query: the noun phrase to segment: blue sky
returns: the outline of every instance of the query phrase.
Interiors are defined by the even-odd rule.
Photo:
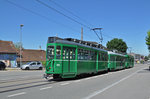
[[[99,27],[103,28],[102,32],[104,40],[103,41],[103,45],[106,46],[106,43],[115,37],[116,38],[121,38],[126,42],[128,47],[132,47],[132,52],[139,53],[139,54],[148,55],[148,51],[145,42],[145,38],[149,29],[150,31],[150,12],[149,14],[150,9],[149,4],[150,4],[150,0],[55,0],[56,3],[62,6],[66,9],[70,11],[81,18],[80,19],[67,12],[54,4],[51,0],[40,0],[43,2],[56,9],[62,13],[72,18],[77,21],[90,27],[91,28]],[[52,36],[56,36],[64,38],[68,38],[70,37],[80,39],[81,37],[81,27],[83,27],[84,35],[84,40],[93,41],[99,42],[99,40],[93,31],[81,25],[74,22],[52,10],[46,7],[35,0],[8,0],[18,5],[30,10],[30,11],[24,10],[26,9],[19,8],[7,2],[7,0],[0,0],[0,39],[3,40],[12,41],[15,43],[20,41],[20,24],[24,24],[23,31],[23,44],[24,48],[29,49],[39,49],[40,45],[45,51],[48,37]]]

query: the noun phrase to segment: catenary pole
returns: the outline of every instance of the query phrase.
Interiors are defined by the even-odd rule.
[[[21,24],[20,27],[20,68],[22,65],[22,27],[25,25]]]

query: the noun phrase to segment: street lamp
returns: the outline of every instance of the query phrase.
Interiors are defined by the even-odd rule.
[[[21,24],[20,27],[20,68],[22,65],[22,57],[21,59],[22,53],[22,27],[25,25]]]

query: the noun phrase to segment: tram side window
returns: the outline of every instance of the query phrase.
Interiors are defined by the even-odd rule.
[[[66,52],[64,48],[63,50],[63,59],[65,59],[65,52]]]
[[[69,59],[69,51],[70,50],[66,49],[66,58],[64,59]]]
[[[81,60],[84,60],[84,52],[83,51],[85,50],[81,49],[80,52],[81,50]]]
[[[86,55],[85,57],[86,52],[87,51],[83,49],[83,60],[86,60]]]
[[[96,52],[92,51],[91,52],[91,60],[96,60]]]
[[[104,53],[104,61],[107,61],[108,59],[108,57],[106,53]]]
[[[62,47],[58,46],[56,48],[56,59],[61,59],[61,48]]]
[[[107,55],[108,54],[104,53],[104,61],[107,61]]]
[[[105,53],[103,53],[103,61],[105,61],[106,57],[105,58]]]
[[[47,58],[50,59],[54,59],[54,46],[48,46],[47,49]]]
[[[113,61],[113,57],[111,55],[110,57],[110,61]]]
[[[94,53],[93,55],[92,51],[82,49],[78,49],[78,60],[90,60],[94,59]]]
[[[118,58],[118,62],[121,62],[121,59],[119,55]]]
[[[63,59],[69,59],[69,54],[70,56],[69,51],[70,50],[63,48],[63,49]]]
[[[98,60],[101,61],[101,53],[99,53]]]
[[[101,53],[101,60],[104,61],[104,53]]]
[[[91,53],[88,49],[88,59],[86,60],[90,60],[91,58]]]
[[[120,57],[120,62],[122,62],[122,57]]]
[[[72,52],[72,59],[75,60],[75,49],[73,49]]]
[[[108,59],[108,57],[106,53],[99,53],[99,60],[102,61],[107,61]],[[111,58],[110,62],[112,59],[112,56],[110,56],[110,60]]]
[[[116,56],[116,60],[118,63],[119,59],[118,56]]]
[[[88,56],[89,53],[88,49],[87,51],[86,49],[84,54],[85,60],[88,60],[89,54]]]
[[[96,60],[96,52],[82,49],[78,49],[78,60]]]
[[[108,57],[107,53],[105,53],[106,57],[106,61],[108,61]]]
[[[121,61],[124,62],[124,58],[123,56]]]
[[[120,60],[118,55],[117,58],[118,63]]]
[[[83,60],[84,58],[84,54],[83,49],[78,49],[78,58],[79,60]]]
[[[74,61],[75,57],[75,49],[70,49],[70,59],[73,59]]]
[[[78,60],[82,59],[81,58],[81,49],[78,49]]]
[[[120,57],[120,62],[122,62],[122,57]]]
[[[111,61],[116,61],[115,58],[115,56],[111,56]]]
[[[63,48],[63,59],[68,59],[73,60],[71,59],[75,60],[75,49],[71,48]]]

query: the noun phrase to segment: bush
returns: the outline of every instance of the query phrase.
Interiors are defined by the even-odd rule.
[[[42,64],[45,69],[46,66],[46,61],[42,61]]]
[[[144,60],[141,60],[140,63],[143,64],[144,64]]]

